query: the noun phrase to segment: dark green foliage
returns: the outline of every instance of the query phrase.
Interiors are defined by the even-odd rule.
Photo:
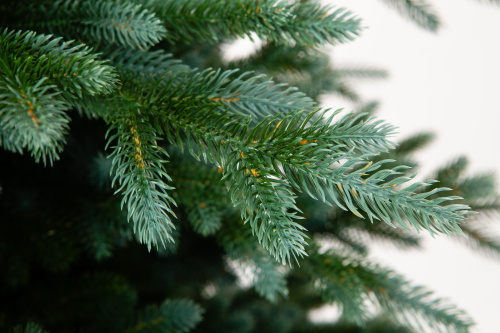
[[[13,333],[44,333],[47,331],[45,331],[38,325],[34,323],[28,323],[23,327],[19,325],[14,328]]]
[[[467,332],[472,322],[467,316],[394,272],[365,259],[373,239],[404,248],[419,247],[419,238],[405,229],[425,229],[431,233],[466,234],[472,246],[498,255],[500,245],[477,220],[464,221],[471,213],[469,206],[493,216],[500,208],[492,174],[463,177],[466,159],[460,159],[437,172],[438,181],[413,182],[407,166],[417,166],[411,154],[431,141],[431,134],[418,134],[396,145],[389,139],[396,128],[371,116],[377,103],[359,103],[355,114],[318,108],[316,103],[321,93],[334,92],[355,101],[361,100],[348,83],[348,78],[385,78],[382,70],[334,67],[325,53],[313,47],[350,41],[360,33],[361,21],[344,8],[325,7],[314,1],[204,0],[133,1],[129,0],[9,1],[0,3],[0,77],[0,189],[0,267],[0,330],[19,332],[266,332],[408,332],[407,327],[429,326],[436,332]],[[220,59],[220,44],[244,35],[263,39],[263,48],[247,59],[225,64]],[[392,1],[422,25],[434,31],[439,22],[423,1]],[[307,320],[307,312],[328,303],[340,305],[344,315],[337,324],[317,325]],[[381,307],[388,319],[376,320],[368,304]],[[238,285],[236,276],[244,273],[252,289]],[[50,162],[50,168],[32,162]],[[34,158],[22,156],[27,149]]]
[[[166,300],[159,306],[148,306],[139,317],[137,325],[127,330],[126,332],[166,332],[179,333],[188,332],[196,326],[202,319],[203,310],[199,306],[188,300]]]

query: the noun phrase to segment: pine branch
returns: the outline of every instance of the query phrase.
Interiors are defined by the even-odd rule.
[[[251,36],[251,32],[255,32],[262,39],[279,43],[296,43],[302,45],[314,46],[329,43],[333,44],[345,42],[354,38],[360,32],[360,21],[352,17],[351,13],[344,9],[337,9],[331,12],[332,7],[322,7],[318,4],[281,1],[276,2],[255,0],[236,0],[215,2],[206,0],[188,1],[174,0],[164,1],[150,0],[144,5],[157,13],[165,23],[168,32],[167,38],[171,43],[209,42],[213,43],[243,35]]]
[[[469,332],[470,328],[474,325],[473,321],[462,311],[446,303],[441,299],[432,297],[433,293],[420,286],[413,286],[401,276],[394,273],[393,271],[379,267],[374,267],[367,271],[373,276],[374,282],[369,287],[376,296],[381,305],[398,318],[400,322],[405,322],[419,330],[423,327],[430,327],[435,332],[441,332],[445,333],[454,332]],[[425,318],[425,322],[420,321],[416,314]]]
[[[231,113],[241,115],[250,115],[255,122],[268,115],[285,115],[296,110],[313,110],[314,103],[310,98],[299,92],[293,87],[289,87],[285,84],[275,84],[267,79],[265,75],[252,76],[251,72],[247,72],[235,77],[236,70],[223,71],[225,72],[208,69],[201,72],[194,70],[186,72],[176,72],[155,77],[123,76],[124,83],[134,96],[146,95],[149,100],[145,100],[141,96],[141,100],[149,105],[156,103],[161,103],[169,98],[174,98],[187,100],[192,98],[192,102],[200,103],[217,104],[221,110],[227,110]]]
[[[235,116],[228,116],[212,112],[218,103],[206,104],[202,110],[179,108],[176,104],[184,104],[188,101],[199,108],[195,99],[188,99],[183,101],[181,96],[170,99],[169,112],[164,118],[167,139],[183,148],[184,143],[181,137],[185,137],[189,150],[196,158],[200,158],[200,154],[213,163],[222,167],[230,172],[223,171],[231,190],[231,199],[235,205],[243,203],[242,212],[242,217],[251,224],[252,228],[265,248],[284,263],[289,262],[291,255],[304,255],[304,234],[299,230],[305,230],[301,225],[292,221],[297,217],[295,212],[286,212],[286,207],[296,211],[293,194],[286,181],[272,178],[278,174],[264,165],[260,165],[262,174],[258,174],[252,163],[253,158],[249,155],[250,160],[246,160],[245,154],[248,144],[241,137],[248,125],[248,120],[244,123]]]
[[[171,181],[162,164],[167,162],[160,157],[167,154],[156,144],[159,139],[145,115],[139,111],[130,111],[126,110],[122,112],[116,112],[108,120],[110,127],[108,134],[108,146],[116,140],[116,145],[111,155],[113,159],[112,170],[116,173],[112,183],[118,182],[119,187],[115,193],[123,193],[122,206],[127,205],[128,219],[132,219],[134,224],[134,233],[138,236],[140,243],[146,243],[150,249],[151,245],[167,247],[167,243],[174,241],[171,234],[174,227],[169,215],[176,217],[169,204],[176,204],[166,191],[173,189],[163,181]],[[117,134],[109,135],[114,130]]]
[[[433,332],[468,332],[473,323],[464,312],[446,304],[443,300],[432,297],[433,293],[419,286],[413,286],[402,277],[391,270],[355,257],[346,253],[339,253],[332,251],[322,254],[315,252],[310,254],[309,262],[304,265],[305,272],[312,276],[323,276],[319,283],[315,284],[314,289],[319,294],[328,302],[340,303],[343,307],[346,318],[352,321],[362,323],[367,319],[360,316],[366,316],[366,311],[351,315],[345,312],[346,305],[349,309],[354,300],[360,300],[352,306],[362,306],[362,300],[372,300],[381,305],[392,316],[420,331],[427,326],[431,328]]]
[[[116,50],[105,52],[107,58],[120,70],[124,72],[133,72],[137,74],[164,75],[170,72],[176,73],[190,70],[188,66],[183,64],[180,60],[173,58],[172,54],[167,53],[163,50],[149,51],[145,51],[121,48],[117,48]]]
[[[302,156],[293,153],[292,146],[303,146],[307,148],[307,139],[313,140],[359,140],[359,134],[352,138],[350,131],[345,132],[343,127],[336,125],[318,125],[319,121],[309,127],[305,127],[315,112],[309,114],[296,132],[292,130],[303,115],[297,112],[286,124],[274,126],[274,119],[259,123],[244,140],[238,138],[246,134],[248,124],[234,123],[224,119],[223,115],[217,118],[208,114],[192,114],[197,118],[192,122],[197,125],[185,125],[189,120],[189,114],[183,113],[186,119],[179,121],[170,111],[167,123],[172,133],[167,133],[167,139],[182,146],[181,136],[179,130],[183,130],[185,136],[191,153],[198,157],[202,152],[205,159],[223,167],[224,178],[228,181],[232,200],[235,205],[243,204],[250,209],[243,208],[242,217],[251,224],[252,228],[265,248],[269,249],[271,253],[284,262],[289,261],[289,252],[304,255],[303,227],[292,221],[298,211],[294,203],[294,197],[289,187],[294,186],[299,189],[294,180],[285,178],[277,163],[301,163],[305,156],[310,156],[311,152],[303,149]],[[373,149],[371,142],[360,141],[358,146]],[[335,161],[328,159],[322,163],[324,169]],[[366,124],[366,133],[377,127],[370,124]],[[327,150],[325,146],[318,150],[323,156]],[[381,141],[374,139],[373,146],[377,148]],[[343,158],[346,154],[337,154],[333,158]],[[352,117],[344,117],[344,124],[350,121]],[[291,209],[291,212],[285,212],[284,207]],[[308,157],[307,157],[307,161],[316,162]],[[268,164],[274,164],[274,168],[270,168]],[[262,219],[261,226],[257,224]]]
[[[71,46],[72,42],[63,42],[61,38],[54,38],[44,35],[37,35],[32,32],[16,32],[4,30],[0,35],[0,107],[2,143],[5,148],[14,151],[21,152],[26,148],[31,151],[37,162],[41,159],[52,164],[53,160],[57,160],[65,142],[64,137],[68,129],[69,118],[66,113],[72,103],[75,107],[79,103],[77,97],[110,93],[116,86],[116,75],[112,68],[101,61],[84,45]]]
[[[64,136],[68,129],[69,118],[66,114],[68,104],[58,99],[59,93],[54,91],[56,87],[52,85],[47,85],[44,78],[32,85],[25,80],[16,76],[14,81],[7,77],[0,78],[0,131],[4,148],[22,153],[27,148],[38,163],[42,159],[45,165],[48,161],[51,165],[55,159],[57,160],[65,142]]]
[[[264,246],[283,261],[288,261],[290,254],[304,255],[303,227],[292,220],[296,218],[297,210],[291,188],[306,192],[314,198],[313,190],[324,201],[344,207],[339,200],[339,195],[351,211],[360,216],[354,202],[367,213],[370,220],[381,219],[391,225],[393,219],[407,229],[405,219],[418,230],[422,227],[432,232],[460,232],[458,224],[468,212],[468,207],[463,205],[439,206],[445,201],[458,199],[454,197],[425,200],[430,195],[445,189],[437,189],[428,193],[414,194],[413,191],[425,184],[417,183],[401,191],[394,191],[393,187],[408,182],[411,178],[401,177],[384,182],[387,177],[398,173],[400,169],[379,171],[365,180],[361,175],[377,170],[383,162],[369,164],[363,169],[351,171],[361,160],[352,157],[338,169],[330,169],[331,165],[348,157],[345,147],[372,155],[391,146],[385,137],[393,128],[378,121],[360,121],[358,116],[347,116],[330,126],[331,118],[323,122],[320,115],[314,123],[310,120],[319,112],[310,112],[304,117],[304,111],[288,115],[286,121],[275,126],[275,119],[265,119],[249,132],[249,121],[216,112],[217,104],[202,95],[191,95],[202,82],[204,87],[217,81],[217,76],[204,76],[202,72],[193,76],[177,89],[171,89],[175,77],[157,91],[144,98],[146,102],[151,101],[169,112],[162,115],[167,137],[170,142],[183,146],[185,137],[191,154],[199,158],[202,154],[204,159],[224,168],[224,176],[230,183],[233,204],[245,203],[251,210],[242,209],[242,217],[248,221]],[[331,199],[326,200],[325,190]],[[283,211],[286,206],[291,212]]]
[[[31,12],[37,12],[39,16],[26,21],[24,17],[19,19],[25,24],[35,29],[41,29],[70,38],[76,35],[85,40],[89,40],[105,46],[111,44],[125,46],[130,48],[147,49],[161,40],[166,36],[166,31],[161,22],[154,14],[140,5],[127,0],[94,0],[82,1],[60,0],[49,6],[42,5],[37,8],[33,8]]]
[[[73,45],[73,41],[66,42],[59,38],[54,38],[49,35],[38,35],[33,32],[10,31],[6,29],[0,35],[0,43],[2,64],[0,71],[5,75],[25,75],[28,81],[37,81],[44,78],[51,84],[56,85],[66,97],[73,99],[77,96],[81,98],[83,94],[94,95],[107,94],[113,91],[116,85],[117,78],[112,67],[108,66],[105,61],[99,60],[96,54],[91,53],[90,49],[83,44]]]
[[[385,138],[393,131],[392,127],[379,121],[361,121],[359,116],[347,115],[337,122],[330,125],[334,114],[327,120],[322,119],[324,112],[295,112],[286,116],[276,125],[277,117],[263,120],[249,131],[250,121],[235,115],[225,114],[218,111],[221,97],[214,97],[213,92],[228,91],[223,86],[230,72],[216,73],[207,71],[184,76],[179,85],[178,76],[158,81],[154,84],[125,84],[127,95],[137,98],[133,103],[140,103],[146,108],[156,110],[151,114],[164,124],[156,129],[160,132],[164,130],[169,141],[182,147],[185,139],[190,153],[197,158],[201,157],[223,168],[224,177],[229,183],[233,204],[242,205],[242,218],[250,224],[263,246],[284,263],[289,262],[291,256],[304,255],[304,227],[293,221],[299,212],[292,189],[305,192],[326,202],[331,202],[345,209],[338,199],[343,201],[356,215],[361,216],[354,203],[367,213],[370,220],[381,219],[392,226],[393,219],[407,229],[405,219],[418,230],[422,227],[432,232],[460,232],[458,224],[468,212],[468,207],[463,205],[439,206],[445,201],[457,199],[453,197],[425,200],[429,196],[444,189],[437,189],[429,193],[413,194],[414,190],[424,184],[418,183],[400,191],[394,191],[393,187],[408,182],[411,178],[401,177],[385,181],[387,177],[397,174],[399,169],[378,171],[365,180],[362,176],[378,169],[382,163],[368,164],[365,168],[353,171],[367,154],[373,155],[391,148],[391,143]],[[347,162],[336,170],[329,167],[347,158]],[[247,80],[240,84],[250,91],[253,87]],[[238,98],[234,98],[227,104],[239,104]],[[349,156],[354,153],[362,154],[361,158]],[[212,86],[212,92],[205,89]]]
[[[300,25],[296,30],[292,27],[288,28],[289,34],[298,44],[311,45],[321,45],[327,42],[334,45],[352,40],[358,35],[361,29],[359,19],[354,18],[352,13],[342,8],[336,9],[328,6],[322,7],[319,3],[311,2],[304,2],[296,5],[293,12]],[[297,33],[305,41],[301,43],[300,38],[296,37]]]
[[[431,5],[426,2],[426,0],[381,0],[388,5],[396,10],[401,14],[407,17],[420,27],[432,32],[434,32],[438,30],[441,24],[440,20],[432,8]]]
[[[435,193],[449,190],[445,188],[441,188],[422,193],[416,194],[415,190],[430,184],[427,183],[416,182],[409,186],[398,191],[393,188],[409,182],[412,178],[402,176],[385,182],[386,178],[391,175],[395,175],[399,173],[398,169],[378,171],[365,180],[360,178],[360,173],[369,173],[379,168],[384,163],[378,162],[353,172],[347,172],[339,171],[345,167],[337,169],[327,182],[330,196],[334,196],[334,185],[338,185],[339,192],[348,208],[357,216],[361,216],[354,205],[355,202],[362,210],[366,212],[371,222],[375,219],[380,219],[392,226],[395,226],[391,221],[396,221],[402,228],[409,229],[407,223],[411,225],[417,230],[423,228],[429,231],[432,235],[435,231],[448,234],[453,233],[461,233],[459,225],[466,215],[471,213],[468,206],[459,204],[441,205],[442,203],[453,200],[462,199],[455,196],[426,199]]]

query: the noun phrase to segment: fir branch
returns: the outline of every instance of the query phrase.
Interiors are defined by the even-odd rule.
[[[0,130],[4,147],[12,151],[21,152],[27,148],[38,163],[42,158],[44,165],[47,161],[51,164],[57,160],[65,142],[64,136],[68,129],[69,118],[66,114],[68,104],[60,100],[58,92],[54,92],[55,86],[46,84],[45,79],[41,79],[33,85],[29,84],[17,75],[14,81],[7,77],[0,78]]]
[[[445,333],[454,332],[469,332],[470,327],[474,325],[473,321],[466,315],[464,311],[458,309],[441,299],[432,297],[433,293],[420,286],[413,286],[401,276],[396,274],[391,270],[373,266],[366,271],[373,278],[373,283],[369,284],[368,286],[377,298],[378,302],[391,314],[401,322],[405,322],[419,330],[426,326],[431,328],[434,332],[441,332]],[[426,320],[423,323],[415,314],[422,316]]]
[[[371,154],[390,148],[391,143],[384,138],[393,128],[378,121],[359,121],[359,117],[348,115],[332,125],[331,118],[323,122],[321,115],[310,125],[311,118],[318,112],[288,114],[286,121],[275,126],[275,119],[265,119],[248,133],[249,122],[214,112],[217,108],[217,103],[210,104],[203,95],[192,96],[192,91],[196,91],[201,83],[216,85],[217,76],[211,77],[198,73],[176,89],[171,89],[173,78],[160,89],[145,97],[145,101],[154,100],[156,104],[169,111],[164,117],[168,140],[180,146],[184,144],[182,137],[186,138],[190,152],[198,158],[201,154],[212,163],[224,167],[224,173],[231,184],[233,203],[238,204],[243,202],[251,208],[249,212],[242,210],[243,218],[248,220],[267,249],[273,240],[281,239],[269,249],[284,261],[288,257],[290,250],[300,255],[304,254],[303,227],[293,221],[297,211],[290,187],[307,192],[315,199],[314,190],[324,202],[328,202],[324,188],[333,203],[343,207],[339,200],[339,195],[351,211],[360,216],[354,202],[367,213],[370,220],[381,219],[391,225],[394,218],[402,227],[408,228],[403,218],[407,219],[417,230],[422,227],[432,232],[460,232],[458,225],[469,208],[463,205],[440,206],[441,202],[457,199],[455,197],[426,200],[426,197],[444,189],[438,189],[430,193],[414,194],[414,190],[424,184],[418,183],[400,191],[394,191],[393,187],[408,182],[410,178],[400,177],[383,183],[388,176],[397,174],[398,170],[382,170],[366,179],[361,178],[363,174],[377,170],[382,163],[368,164],[364,169],[349,171],[362,161],[350,158],[341,168],[330,169],[331,165],[348,157],[345,147]],[[265,228],[256,223],[261,219],[274,221]],[[274,229],[280,235],[275,239],[267,233]],[[292,209],[290,213],[282,210],[283,206]]]
[[[381,0],[388,5],[396,10],[401,14],[407,17],[420,27],[432,32],[434,32],[438,30],[441,24],[440,19],[434,11],[430,4],[427,3],[426,0]]]
[[[468,212],[468,207],[463,205],[440,206],[444,202],[458,198],[454,197],[426,200],[427,197],[445,189],[437,189],[431,192],[418,194],[412,192],[425,184],[417,183],[401,191],[395,191],[394,187],[408,182],[411,178],[401,177],[385,181],[388,176],[397,175],[400,168],[378,171],[366,179],[361,177],[378,169],[383,163],[368,164],[365,168],[353,170],[361,163],[366,154],[375,154],[390,148],[391,144],[386,138],[392,131],[392,127],[379,121],[361,121],[359,116],[348,115],[331,125],[333,115],[327,120],[322,119],[324,112],[295,112],[286,116],[275,126],[278,117],[263,120],[249,131],[249,121],[234,115],[220,113],[217,106],[220,98],[200,93],[200,87],[211,86],[220,91],[228,71],[219,76],[215,73],[203,72],[186,77],[182,84],[175,84],[176,77],[158,81],[156,88],[144,93],[142,87],[132,88],[131,95],[140,97],[140,102],[156,108],[169,141],[182,147],[185,139],[191,154],[222,167],[232,193],[232,200],[234,205],[243,204],[242,217],[248,221],[264,246],[283,262],[289,261],[290,255],[304,255],[304,227],[293,221],[299,211],[296,207],[292,188],[305,192],[326,202],[331,202],[345,209],[340,200],[357,215],[361,216],[354,203],[368,214],[369,220],[380,219],[392,226],[392,220],[407,229],[406,220],[417,229],[424,228],[431,232],[461,232],[458,224]],[[347,158],[347,162],[334,170],[329,167]],[[349,156],[356,152],[363,154],[360,158]]]
[[[264,75],[251,76],[251,73],[246,72],[234,79],[228,84],[213,92],[217,96],[221,96],[219,100],[222,104],[237,113],[250,115],[255,119],[260,119],[269,115],[275,115],[286,114],[296,110],[312,110],[315,104],[312,99],[300,92],[294,87],[288,87],[288,84],[275,84]],[[226,73],[234,73],[231,71],[222,73],[222,77]]]
[[[358,140],[360,135],[351,136],[351,132],[345,132],[343,127],[336,124],[331,126],[323,124],[319,126],[320,121],[306,128],[309,121],[317,112],[310,113],[295,132],[294,127],[304,115],[297,113],[286,124],[275,126],[275,119],[264,120],[255,127],[252,132],[246,135],[248,123],[234,122],[223,115],[216,117],[205,110],[203,114],[199,112],[182,113],[183,119],[176,118],[171,110],[167,116],[167,140],[182,146],[181,136],[187,137],[187,143],[191,153],[198,157],[202,153],[204,158],[223,167],[224,178],[228,181],[232,200],[235,205],[242,204],[249,207],[242,210],[242,217],[249,222],[264,247],[283,262],[289,261],[290,253],[304,255],[304,234],[299,230],[305,230],[302,226],[292,221],[298,211],[290,188],[296,180],[286,180],[276,162],[302,163],[305,155],[310,156],[310,150],[300,149],[304,155],[300,156],[289,148],[296,146],[308,148],[307,140],[330,140],[329,147],[337,140]],[[379,143],[376,138],[373,142],[360,141],[359,146],[369,150],[379,147]],[[335,162],[329,158],[322,162],[324,168]],[[371,124],[365,124],[366,132],[378,127]],[[322,146],[318,151],[323,155],[329,150]],[[338,159],[346,156],[343,152],[334,156]],[[347,116],[342,124],[347,123],[353,119]],[[316,162],[308,156],[307,161]],[[291,161],[299,157],[298,162]],[[245,141],[239,138],[245,136]],[[274,168],[268,165],[274,163]],[[287,213],[286,208],[292,211]]]
[[[353,203],[355,202],[361,209],[367,213],[370,220],[381,219],[390,225],[392,218],[404,228],[408,228],[403,217],[418,230],[421,226],[433,234],[434,230],[445,233],[460,232],[458,224],[468,212],[469,207],[464,205],[454,205],[440,206],[444,202],[458,199],[458,197],[447,197],[429,200],[425,198],[447,189],[435,189],[427,193],[414,194],[416,189],[427,184],[415,183],[408,187],[397,192],[393,188],[407,182],[412,178],[400,177],[384,182],[388,176],[397,174],[401,168],[390,170],[380,170],[364,180],[362,176],[378,169],[384,162],[369,163],[363,168],[352,171],[362,161],[352,158],[336,169],[330,169],[330,165],[350,156],[340,153],[342,149],[338,144],[338,140],[347,145],[373,153],[378,149],[385,149],[388,143],[382,134],[390,128],[385,125],[379,126],[380,122],[362,122],[357,125],[359,133],[372,131],[380,131],[380,138],[375,137],[374,141],[365,140],[362,135],[349,136],[352,132],[344,133],[343,128],[356,128],[351,124],[358,119],[347,116],[330,126],[331,117],[323,123],[318,120],[308,127],[305,126],[314,113],[310,113],[296,131],[292,130],[301,117],[290,115],[290,121],[281,125],[272,134],[266,127],[257,125],[249,136],[248,143],[251,148],[253,141],[261,141],[265,144],[256,144],[256,149],[261,148],[267,156],[272,157],[275,172],[287,178],[296,190],[305,191],[314,198],[313,190],[325,202],[329,201],[325,195],[324,187],[332,202],[342,207],[337,197],[341,197],[349,209],[356,215],[360,215]],[[272,146],[266,143],[274,139]],[[280,153],[286,149],[286,154]],[[280,162],[280,168],[276,162]]]
[[[349,232],[347,230],[343,230],[340,232],[333,233],[325,237],[328,240],[338,243],[342,246],[359,253],[360,254],[364,255],[368,253],[368,247],[363,243],[361,238],[358,234]]]
[[[146,49],[157,43],[166,36],[166,31],[161,22],[154,14],[140,5],[127,0],[89,0],[85,1],[59,0],[49,6],[44,6],[34,9],[42,16],[34,18],[32,22],[26,22],[30,27],[45,29],[51,32],[67,37],[78,35],[85,40],[91,40],[102,45],[114,44],[131,48]]]
[[[346,171],[346,167],[350,168],[353,164],[349,162],[332,172],[326,181],[328,193],[333,199],[338,187],[338,192],[349,209],[357,216],[361,216],[354,205],[354,203],[367,214],[371,222],[375,219],[380,219],[392,226],[394,221],[405,229],[409,229],[408,224],[412,225],[417,230],[423,228],[429,231],[432,235],[435,231],[448,234],[453,233],[461,233],[459,225],[466,215],[471,213],[468,206],[459,204],[440,205],[444,202],[462,198],[453,196],[433,199],[426,199],[435,193],[449,190],[445,188],[439,188],[428,192],[416,194],[415,190],[430,184],[427,183],[416,182],[409,186],[398,191],[395,187],[409,182],[411,177],[400,177],[386,181],[387,176],[399,174],[398,168],[391,170],[382,170],[378,171],[368,178],[362,180],[361,175],[365,173],[369,173],[379,168],[384,162],[378,162],[352,172]]]
[[[146,51],[122,48],[118,48],[114,50],[105,52],[106,57],[120,70],[124,72],[133,72],[137,74],[164,75],[171,72],[176,73],[186,71],[190,69],[187,65],[182,64],[180,60],[173,58],[172,54],[164,52],[164,50]]]
[[[139,5],[135,5],[128,1],[117,0],[115,1],[100,1],[98,0],[85,6],[86,16],[81,22],[85,27],[81,34],[89,33],[95,40],[103,40],[107,42],[133,48],[146,49],[155,44],[165,37],[166,32],[161,22],[154,14],[143,8]]]
[[[317,101],[321,94],[334,93],[350,101],[357,102],[360,100],[360,96],[345,82],[343,82],[337,73],[329,68],[329,66],[324,68],[316,73],[302,71],[288,70],[284,72],[275,74],[275,79],[280,82],[287,82],[296,87],[307,95]]]
[[[275,84],[264,75],[252,76],[252,72],[247,72],[235,77],[236,70],[223,71],[208,69],[200,72],[195,70],[184,72],[175,72],[153,77],[123,75],[124,83],[134,96],[140,96],[142,102],[153,106],[153,102],[160,104],[171,99],[182,99],[188,103],[196,103],[217,104],[220,110],[227,110],[231,113],[241,115],[250,115],[255,122],[268,115],[285,115],[296,110],[313,110],[314,102],[308,97],[293,87],[289,87],[285,84]],[[146,101],[143,96],[148,97]]]
[[[391,270],[369,262],[351,254],[331,250],[322,254],[315,252],[310,254],[310,262],[304,265],[304,271],[311,276],[323,276],[322,283],[316,283],[314,288],[327,302],[337,302],[344,306],[357,298],[374,301],[382,306],[392,316],[420,331],[426,326],[430,327],[433,332],[468,332],[473,323],[469,317],[462,311],[445,303],[442,299],[432,297],[433,293],[419,286],[413,286],[402,277]],[[364,322],[364,318],[347,316],[353,321]],[[366,311],[362,313],[366,316]]]
[[[169,141],[183,147],[184,142],[181,138],[185,137],[189,151],[198,159],[202,153],[206,160],[223,167],[223,173],[228,183],[228,188],[231,192],[231,199],[234,205],[242,204],[242,218],[250,224],[264,248],[268,249],[276,258],[284,263],[290,262],[290,256],[305,255],[304,247],[305,243],[302,225],[292,221],[297,218],[294,210],[298,211],[294,204],[294,197],[286,181],[282,181],[274,178],[277,174],[264,166],[259,169],[246,159],[245,154],[246,146],[244,141],[237,138],[233,131],[242,130],[241,123],[228,119],[224,115],[216,116],[207,112],[203,114],[197,113],[195,122],[190,123],[172,112],[167,115],[166,123],[166,136]],[[188,119],[194,116],[192,111],[191,114],[182,114]],[[293,212],[288,212],[288,207]]]
[[[184,143],[182,137],[186,138],[189,150],[196,158],[200,158],[200,154],[213,163],[231,171],[228,173],[224,172],[230,183],[233,204],[237,205],[244,202],[246,207],[242,207],[242,217],[250,223],[253,231],[257,234],[264,247],[283,262],[290,262],[290,256],[304,255],[304,234],[300,231],[305,229],[300,225],[292,220],[297,217],[295,212],[286,212],[285,207],[297,210],[294,204],[294,198],[287,182],[274,179],[276,173],[262,163],[259,174],[252,165],[245,161],[245,156],[243,151],[247,151],[247,142],[241,139],[248,124],[248,120],[241,124],[242,119],[237,116],[228,116],[215,111],[219,104],[201,96],[191,96],[185,97],[185,91],[171,90],[168,84],[160,91],[171,94],[158,94],[162,99],[155,102],[169,112],[162,115],[167,138],[171,142],[183,147]],[[183,90],[196,86],[200,81],[194,81],[184,86]],[[208,79],[213,81],[211,77],[205,78],[201,77],[201,83]],[[152,99],[146,95],[145,101]],[[244,190],[238,192],[242,185]],[[176,81],[174,77],[170,82]]]
[[[322,7],[321,3],[311,2],[304,2],[296,5],[292,11],[300,25],[295,32],[293,27],[288,27],[287,31],[298,44],[307,45],[321,45],[327,42],[334,45],[339,43],[343,43],[354,39],[360,32],[361,28],[359,19],[353,17],[352,13],[342,8],[335,9],[329,6]],[[296,37],[297,33],[301,38]],[[303,38],[303,42],[299,41]]]
[[[348,113],[340,119],[333,122],[333,118],[343,110],[337,110],[331,114],[325,122],[328,125],[332,123],[326,130],[327,134],[325,139],[321,136],[321,140],[327,140],[336,145],[343,145],[352,152],[362,155],[376,155],[394,148],[394,144],[387,139],[391,136],[395,133],[395,127],[386,123],[381,120],[376,120],[372,117],[366,118],[366,114],[360,113],[356,114]],[[317,135],[316,131],[314,134]]]
[[[72,45],[73,41],[66,42],[59,38],[54,38],[49,35],[38,35],[32,31],[20,32],[9,31],[5,29],[0,35],[0,56],[1,60],[0,73],[9,77],[13,80],[13,75],[23,75],[26,81],[33,83],[43,79],[49,84],[55,86],[70,103],[77,104],[76,96],[80,98],[84,95],[91,95],[108,94],[116,88],[117,76],[113,68],[104,61],[98,59],[97,55],[92,53],[88,47],[82,44]]]
[[[110,114],[110,110],[114,110],[117,103],[121,103],[121,99],[117,95],[111,94],[113,95],[101,96],[91,96],[83,95],[77,102],[75,106],[76,109],[81,116],[85,116],[90,119],[99,119],[97,118],[106,119]]]
[[[169,204],[176,204],[166,191],[173,189],[163,181],[171,181],[163,166],[164,161],[160,155],[167,155],[157,144],[158,138],[146,116],[138,110],[132,111],[115,112],[108,120],[110,127],[108,131],[108,146],[116,140],[116,145],[110,157],[113,157],[112,172],[116,172],[112,183],[118,182],[119,187],[115,193],[123,193],[122,206],[127,205],[128,219],[132,219],[134,224],[134,233],[138,236],[140,243],[146,243],[150,249],[151,245],[167,247],[167,242],[173,242],[172,231],[175,227],[172,222],[169,215],[176,217]],[[109,135],[113,131],[117,131],[114,135]]]
[[[167,39],[172,43],[179,42],[187,43],[195,41],[215,42],[244,35],[251,36],[251,32],[255,32],[261,38],[272,42],[314,46],[328,43],[332,44],[345,42],[354,38],[360,32],[360,21],[352,17],[351,13],[344,9],[337,9],[332,11],[332,7],[322,7],[318,4],[306,2],[302,3],[298,2],[292,3],[285,1],[271,2],[273,1],[237,0],[215,2],[204,0],[188,1],[173,0],[165,1],[149,0],[145,6],[154,10],[165,23],[168,31]]]

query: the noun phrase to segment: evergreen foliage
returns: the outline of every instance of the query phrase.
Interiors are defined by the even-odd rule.
[[[430,31],[436,31],[439,27],[441,23],[438,17],[432,8],[431,5],[424,0],[382,0],[387,4],[395,9],[402,14],[407,16],[410,19],[417,25]]]
[[[6,222],[0,225],[0,299],[0,330],[18,332],[220,332],[317,332],[354,330],[400,332],[428,327],[437,332],[468,332],[473,323],[467,315],[389,269],[368,261],[370,241],[383,241],[401,248],[419,247],[419,239],[409,229],[468,236],[467,243],[490,254],[500,254],[500,242],[487,233],[470,208],[493,215],[500,209],[492,174],[463,177],[467,161],[462,157],[435,173],[436,181],[414,182],[410,167],[418,166],[411,155],[433,139],[429,133],[418,134],[397,144],[390,141],[396,127],[372,117],[376,102],[364,104],[345,78],[384,78],[386,73],[375,68],[336,68],[319,46],[351,41],[361,32],[362,22],[348,10],[311,1],[209,0],[114,0],[44,1],[13,0],[0,3],[0,146],[0,209]],[[240,36],[259,37],[265,45],[247,59],[227,63],[221,60],[220,44]],[[424,1],[386,1],[428,30],[437,30],[439,19]],[[306,319],[307,312],[326,303],[340,306],[343,320],[335,325],[317,325]],[[359,103],[359,111],[348,113],[319,108],[317,101],[322,93],[336,93]],[[253,289],[238,287],[236,276],[246,271]],[[378,320],[370,309],[369,303],[381,309]]]

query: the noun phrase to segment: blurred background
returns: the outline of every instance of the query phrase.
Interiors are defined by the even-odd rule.
[[[388,71],[388,77],[383,79],[356,79],[349,83],[365,102],[378,101],[379,106],[375,115],[398,127],[400,132],[394,137],[394,142],[420,132],[431,132],[435,134],[434,141],[415,155],[420,164],[418,180],[432,177],[432,172],[465,155],[469,161],[468,174],[495,172],[500,186],[500,154],[498,154],[500,113],[500,7],[472,0],[446,0],[432,1],[433,7],[440,17],[442,25],[435,34],[420,28],[381,1],[365,0],[323,0],[327,4],[348,8],[362,19],[365,28],[362,34],[352,42],[327,48],[334,66],[353,68],[373,68]],[[380,244],[374,244],[370,256],[377,262],[393,268],[415,283],[424,285],[468,312],[478,324],[473,332],[490,333],[499,332],[497,316],[500,312],[500,260],[471,251],[448,236],[424,236],[424,250],[399,250]],[[260,44],[241,40],[227,46],[226,53],[228,59],[243,57]],[[352,101],[335,95],[325,95],[320,97],[322,106],[335,109],[344,108],[349,111],[356,107]],[[314,314],[317,320],[328,321],[338,318],[334,308],[324,308]],[[500,223],[496,223],[495,233],[500,236]]]
[[[431,176],[433,171],[463,154],[469,158],[469,173],[495,172],[499,185],[500,165],[499,143],[500,105],[500,8],[471,0],[441,0],[432,2],[442,21],[442,27],[435,33],[428,32],[418,27],[379,1],[368,0],[346,1],[327,1],[353,10],[363,21],[366,28],[361,36],[353,42],[331,48],[332,61],[340,65],[373,67],[387,70],[390,76],[383,80],[353,82],[354,87],[364,100],[376,100],[380,102],[377,116],[399,127],[399,133],[396,139],[424,131],[434,132],[436,136],[433,142],[417,154],[421,176]],[[424,241],[425,251],[402,251],[375,244],[370,255],[379,262],[392,267],[418,284],[423,284],[467,311],[477,322],[476,332],[491,333],[499,331],[498,318],[500,311],[500,260],[475,253],[445,236],[437,236],[435,240],[429,236]],[[345,105],[349,110],[349,102],[332,96],[323,96],[322,105],[336,108]],[[498,222],[496,230],[499,235],[500,227]]]

